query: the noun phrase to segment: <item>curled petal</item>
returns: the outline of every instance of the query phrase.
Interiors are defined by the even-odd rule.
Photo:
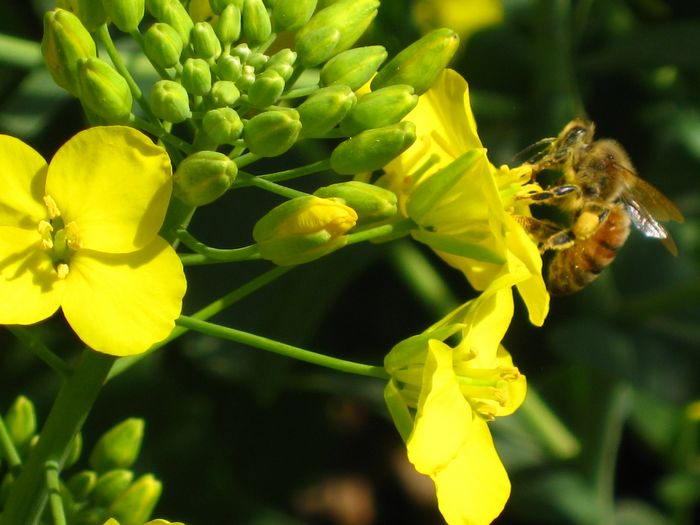
[[[470,434],[455,458],[447,467],[433,476],[436,488],[440,511],[449,525],[488,525],[501,513],[510,494],[510,483],[506,472],[495,449],[487,424],[480,417],[475,417]]]
[[[24,228],[32,228],[41,220],[46,218],[47,211],[43,204],[44,189],[47,167],[46,161],[33,149],[18,139],[5,135],[0,135],[0,163],[3,167],[0,172],[0,226],[18,226]]]
[[[58,278],[48,253],[40,248],[41,238],[37,231],[0,226],[0,298],[0,324],[31,324],[50,317],[59,307],[65,283]]]
[[[164,150],[139,131],[125,126],[106,126],[89,128],[75,135],[58,150],[49,167],[46,183],[46,193],[55,200],[66,224],[75,220],[79,227],[82,248],[110,253],[127,253],[144,247],[154,239],[162,224],[172,191],[172,173],[169,158]]]
[[[452,349],[441,341],[431,340],[425,365],[423,384],[413,431],[407,442],[408,458],[419,472],[430,475],[442,469],[452,461],[470,432],[472,420],[471,408],[461,392],[457,378],[452,367]]]
[[[75,254],[70,265],[70,272],[66,280],[66,293],[62,305],[65,317],[76,333],[86,344],[98,351],[117,356],[133,355],[143,352],[169,335],[180,312],[182,299],[186,286],[182,265],[175,251],[161,237],[156,237],[150,244],[141,250],[127,254],[105,254],[83,250]]]
[[[519,374],[515,380],[508,383],[508,393],[506,405],[498,407],[496,414],[497,417],[510,415],[516,411],[524,401],[527,393],[527,383],[525,375]],[[505,369],[514,368],[512,358],[503,346],[500,346],[497,353],[497,358],[498,366]]]

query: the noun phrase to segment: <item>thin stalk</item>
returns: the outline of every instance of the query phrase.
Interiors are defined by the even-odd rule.
[[[4,457],[8,463],[11,472],[16,473],[22,463],[21,459],[13,443],[1,414],[0,417],[0,452],[2,452],[1,457]]]
[[[347,373],[387,380],[389,376],[383,367],[353,362],[321,354],[273,340],[262,336],[184,316],[182,316],[175,322],[180,326],[188,328],[210,336],[232,341],[309,363]]]
[[[12,66],[30,69],[41,63],[42,57],[40,46],[37,42],[22,39],[5,34],[0,33],[0,63],[6,64]]]
[[[307,196],[310,194],[284,186],[272,181],[254,176],[245,177],[241,177],[242,173],[239,173],[239,179],[246,178],[250,181],[250,185],[254,186],[289,199]]]
[[[46,465],[46,482],[49,494],[49,507],[51,511],[51,515],[53,520],[53,525],[67,525],[63,503],[63,499],[61,495],[60,484],[59,478],[60,468],[56,461],[48,461]]]
[[[167,131],[158,124],[154,124],[135,115],[132,115],[131,119],[131,123],[137,127],[153,135],[159,139],[164,143],[174,147],[187,155],[191,155],[198,150],[192,145]]]
[[[330,169],[330,159],[325,159],[300,167],[267,174],[258,175],[248,174],[249,176],[238,178],[231,187],[232,189],[242,187],[252,186],[254,182],[251,178],[261,179],[272,182],[281,182],[324,171]],[[239,172],[242,174],[245,172]]]
[[[347,234],[347,245],[350,245],[378,238],[390,236],[394,238],[405,236],[412,230],[416,228],[415,222],[410,219],[404,219],[396,222],[370,228],[353,233]]]
[[[258,250],[257,245],[250,245],[245,247],[233,249],[220,249],[212,248],[200,242],[186,230],[181,228],[177,230],[176,234],[178,239],[186,246],[198,254],[203,256],[208,260],[214,262],[235,262],[259,259],[260,255]],[[181,259],[185,258],[190,254],[181,255]]]
[[[45,476],[45,467],[48,461],[56,461],[60,470],[69,451],[72,441],[82,426],[96,399],[115,360],[113,357],[99,353],[87,348],[83,353],[73,373],[62,385],[40,435],[10,493],[0,518],[0,525],[34,525],[38,523],[47,501],[48,495]]]

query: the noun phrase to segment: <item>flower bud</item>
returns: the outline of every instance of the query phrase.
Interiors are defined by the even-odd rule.
[[[257,108],[264,108],[275,103],[284,90],[285,82],[283,78],[274,70],[266,70],[258,76],[248,90],[248,103]]]
[[[299,113],[302,126],[302,133],[304,137],[312,137],[319,138],[323,137],[342,120],[355,104],[357,95],[347,86],[341,84],[320,89],[310,96],[296,108]]]
[[[247,60],[247,64],[254,68],[257,71],[261,71],[269,60],[269,57],[263,53],[256,51],[250,53],[250,55]]]
[[[162,492],[162,486],[161,482],[155,479],[150,473],[139,478],[110,505],[108,511],[108,515],[113,517],[122,525],[138,524],[145,523],[151,514]]]
[[[145,0],[100,0],[113,24],[120,30],[126,33],[129,33],[136,30],[144,16],[145,6]],[[100,1],[89,0],[94,3],[99,5]]]
[[[214,72],[219,79],[234,82],[241,76],[242,70],[242,66],[239,56],[221,55],[214,66]]]
[[[396,123],[409,113],[418,103],[418,96],[413,93],[413,88],[408,85],[392,85],[367,94],[361,97],[353,109],[341,123],[340,128],[343,133],[351,136],[367,129],[373,129]]]
[[[240,38],[241,30],[241,10],[235,4],[230,4],[225,7],[221,13],[216,23],[215,30],[221,44],[227,46],[236,41]]]
[[[384,47],[377,45],[350,49],[335,56],[326,62],[320,72],[320,85],[327,86],[338,84],[348,85],[353,91],[358,89],[368,81],[387,57],[387,53]]]
[[[107,63],[95,57],[88,58],[79,60],[79,71],[80,99],[87,108],[110,124],[125,123],[129,119],[133,102],[131,92],[125,79]]]
[[[151,92],[150,99],[151,108],[155,116],[165,121],[176,123],[186,120],[191,117],[188,94],[186,90],[182,85],[170,80],[159,80],[154,85]]]
[[[24,396],[18,396],[7,412],[5,418],[5,423],[11,441],[14,446],[22,452],[26,452],[32,438],[36,433],[37,428],[36,415],[33,403],[29,399]]]
[[[63,468],[66,469],[74,465],[80,458],[82,452],[82,448],[83,442],[81,433],[77,433],[71,441],[66,458],[64,462]]]
[[[216,151],[200,151],[191,155],[181,162],[174,173],[173,180],[174,185],[173,191],[176,196],[190,206],[195,207],[210,203],[217,199],[226,192],[235,180],[238,170],[236,163],[224,154]]]
[[[214,60],[221,54],[221,44],[212,26],[207,22],[197,22],[193,28],[190,37],[195,56],[208,60]]]
[[[146,6],[148,10],[158,21],[166,23],[173,27],[178,33],[184,43],[188,44],[190,40],[190,34],[193,28],[193,22],[183,4],[178,0],[146,0]]]
[[[258,44],[267,40],[271,34],[271,23],[269,15],[265,6],[262,0],[245,0],[243,5],[242,14],[242,25],[243,33],[252,44]]]
[[[101,436],[91,452],[89,459],[90,466],[99,474],[116,468],[130,468],[138,457],[143,437],[144,420],[136,418],[129,418],[113,427]]]
[[[171,26],[165,23],[157,22],[150,27],[146,32],[144,36],[144,48],[146,56],[154,63],[164,68],[173,67],[179,63],[180,58],[183,48],[183,42],[177,31]]]
[[[367,130],[339,144],[332,153],[330,158],[331,168],[338,173],[347,175],[380,169],[410,146],[416,139],[415,126],[412,122],[402,121],[403,122],[380,128]]]
[[[397,214],[397,196],[393,192],[375,185],[357,181],[348,181],[320,188],[313,193],[316,197],[341,199],[358,214],[358,224],[366,224],[381,221]]]
[[[243,138],[247,146],[252,153],[265,157],[273,157],[282,154],[292,147],[296,140],[302,127],[297,110],[283,110],[267,111],[253,117],[244,125]]]
[[[296,31],[305,25],[309,20],[313,14],[317,4],[317,0],[277,0],[272,10],[272,16],[275,26],[276,32],[285,31]]]
[[[240,91],[234,82],[225,80],[219,80],[214,83],[210,92],[208,101],[210,107],[215,108],[230,106],[234,105],[240,99]]]
[[[55,83],[75,96],[79,96],[78,69],[78,60],[83,58],[96,57],[96,46],[91,36],[76,16],[70,12],[62,9],[55,9],[44,14],[44,32],[41,44],[42,53],[48,69]]]
[[[386,86],[398,84],[407,84],[414,87],[416,94],[420,95],[430,88],[439,74],[447,65],[458,48],[459,40],[457,33],[450,29],[442,28],[431,32],[404,49],[384,66],[372,80],[371,87],[373,91]]]
[[[311,18],[297,33],[295,39],[295,47],[302,65],[307,68],[317,66],[340,52],[350,48],[364,32],[378,12],[379,0],[340,0],[315,13]]]
[[[231,50],[230,54],[239,58],[242,64],[246,64],[252,52],[250,48],[247,43],[243,43],[236,46]]]
[[[242,8],[244,0],[209,0],[209,3],[213,12],[216,14],[221,14],[225,8],[229,5],[234,5],[240,9]]]
[[[284,48],[279,51],[270,57],[265,65],[265,69],[277,71],[286,82],[290,78],[294,71],[293,65],[297,58],[297,54],[288,48]]]
[[[281,266],[294,265],[314,260],[345,245],[347,241],[345,233],[356,225],[357,213],[337,199],[325,199],[313,196],[304,196],[287,201],[271,210],[257,222],[253,230],[253,237],[258,245],[261,256]]]
[[[222,108],[213,109],[206,112],[202,120],[202,128],[208,137],[209,137],[217,144],[233,144],[240,136],[243,129],[243,124],[238,114],[234,109],[227,107],[220,107]]]
[[[107,14],[104,9],[103,2],[92,0],[57,0],[56,7],[64,9],[73,13],[80,20],[83,25],[89,32],[93,32],[107,21]]]
[[[209,66],[205,60],[201,58],[188,58],[183,65],[181,80],[182,85],[190,94],[200,96],[209,92],[212,84],[211,77],[211,72]]]
[[[73,475],[67,480],[66,485],[73,497],[74,501],[81,502],[85,500],[92,490],[97,479],[96,473],[90,470],[83,470]]]
[[[92,492],[90,495],[92,500],[99,506],[107,507],[123,493],[130,485],[133,479],[133,474],[130,470],[124,469],[114,469],[108,471],[101,475],[97,479]]]
[[[241,89],[245,90],[249,89],[256,79],[255,70],[252,66],[247,64],[242,67],[242,71],[241,75],[236,83]]]

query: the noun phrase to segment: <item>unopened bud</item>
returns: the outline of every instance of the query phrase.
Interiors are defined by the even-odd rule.
[[[283,78],[274,70],[266,70],[258,76],[248,90],[248,103],[257,108],[264,108],[275,103],[284,90],[285,82]]]
[[[150,99],[151,108],[155,116],[165,121],[176,123],[186,120],[191,117],[188,94],[186,90],[182,85],[170,80],[159,80],[154,85],[151,92]]]
[[[209,0],[209,3],[213,12],[217,14],[221,14],[225,8],[229,5],[234,5],[240,9],[242,8],[244,0]]]
[[[191,34],[191,42],[195,55],[206,60],[214,60],[221,54],[221,44],[212,26],[207,22],[199,22],[194,25]]]
[[[26,396],[18,396],[7,412],[5,418],[5,423],[11,441],[14,446],[24,452],[28,449],[31,439],[36,433],[37,428],[36,415],[33,403]]]
[[[327,86],[338,84],[348,85],[352,90],[357,90],[368,81],[387,57],[387,53],[384,47],[377,45],[350,49],[335,56],[326,62],[320,72],[320,84]]]
[[[144,36],[144,48],[146,56],[153,62],[158,65],[165,68],[174,66],[179,63],[180,58],[183,48],[183,42],[178,32],[171,26],[165,23],[157,22],[150,27],[146,32]]]
[[[397,196],[393,192],[375,185],[357,181],[348,181],[320,188],[314,192],[315,196],[326,198],[340,198],[358,214],[358,224],[366,224],[380,221],[393,217],[397,212]]]
[[[210,203],[217,199],[226,192],[235,180],[238,171],[236,163],[224,154],[216,151],[200,151],[191,155],[181,162],[175,172],[173,179],[174,186],[173,191],[176,196],[190,206],[195,207]]]
[[[247,60],[247,64],[254,68],[257,71],[261,71],[269,60],[269,57],[263,53],[257,51],[253,51],[250,55]]]
[[[57,0],[56,7],[64,9],[71,12],[76,15],[83,25],[88,31],[93,32],[99,28],[103,24],[107,21],[107,14],[103,6],[103,2],[92,0]]]
[[[439,74],[447,65],[457,50],[459,43],[459,36],[452,29],[442,28],[431,32],[404,49],[384,66],[377,74],[371,82],[372,91],[391,85],[400,84],[407,84],[414,87],[416,94],[420,95],[430,88]]]
[[[210,107],[215,108],[230,106],[234,105],[240,99],[240,91],[234,82],[225,80],[219,80],[214,83],[208,97]]]
[[[151,514],[162,492],[162,484],[149,473],[139,478],[110,505],[108,511],[108,515],[115,517],[119,523],[125,525],[145,523]]]
[[[267,40],[271,34],[271,23],[269,15],[265,6],[262,0],[245,0],[243,5],[242,16],[243,33],[249,40],[253,44],[258,44]]]
[[[107,507],[113,503],[130,485],[133,480],[133,474],[130,470],[122,469],[114,469],[106,472],[98,477],[96,481],[90,498],[99,506]]]
[[[101,0],[107,14],[115,26],[122,31],[128,33],[136,30],[144,16],[145,8],[145,0]],[[89,0],[95,4],[99,4],[100,1]]]
[[[191,94],[200,96],[209,92],[212,84],[211,73],[208,63],[203,58],[188,58],[183,65],[181,80],[182,86]]]
[[[75,464],[80,458],[82,451],[83,440],[81,433],[77,433],[71,441],[66,458],[64,462],[63,468],[65,469],[69,468]]]
[[[225,7],[219,16],[215,26],[215,30],[221,44],[227,46],[236,41],[240,38],[241,30],[241,10],[235,4],[230,4]]]
[[[44,32],[41,44],[42,53],[49,72],[56,84],[65,89],[75,96],[79,96],[78,61],[85,58],[96,57],[96,46],[90,34],[77,17],[71,12],[61,9],[55,9],[44,14]]]
[[[313,14],[317,4],[317,0],[277,0],[272,10],[272,16],[275,26],[275,31],[296,31],[305,25],[309,20]]]
[[[241,135],[243,128],[243,124],[238,114],[234,109],[227,107],[220,107],[222,108],[213,109],[206,112],[202,120],[202,127],[205,133],[217,144],[233,144]]]
[[[253,117],[244,125],[243,138],[247,146],[252,153],[265,157],[274,157],[283,153],[293,146],[302,127],[297,110],[283,110],[267,111]]]
[[[412,122],[402,121],[402,122],[381,128],[366,130],[338,145],[332,153],[330,159],[332,169],[338,173],[347,175],[380,169],[410,146],[416,139],[415,126]]]
[[[67,480],[66,485],[73,497],[74,501],[80,502],[85,500],[92,490],[98,477],[95,472],[88,470],[84,470],[73,475]]]
[[[241,75],[236,83],[241,89],[245,90],[249,89],[256,79],[255,70],[252,66],[247,64],[242,67]]]
[[[340,128],[343,133],[351,136],[365,130],[386,126],[398,122],[414,108],[418,102],[418,97],[410,85],[392,85],[367,94],[361,97],[353,109],[341,123]]]
[[[265,66],[265,70],[273,70],[279,73],[282,78],[286,81],[290,78],[294,71],[293,65],[297,57],[296,53],[288,48],[284,48],[270,57]]]
[[[193,22],[183,4],[178,0],[146,0],[146,6],[148,10],[158,21],[166,23],[173,27],[178,33],[184,43],[188,44],[190,40],[190,36],[193,26]]]
[[[253,237],[257,244],[262,257],[282,266],[301,264],[316,259],[345,245],[347,241],[345,233],[356,225],[357,213],[337,199],[325,199],[313,196],[306,196],[290,200],[274,208],[258,221],[253,230]]]
[[[319,65],[340,52],[350,48],[364,32],[376,15],[379,4],[379,0],[340,0],[315,13],[307,23],[297,32],[295,40],[300,63],[305,67],[313,67]]]
[[[231,55],[239,58],[242,64],[246,64],[252,52],[250,48],[247,43],[242,43],[231,49],[230,53]]]
[[[234,82],[238,80],[242,72],[242,66],[239,56],[221,55],[214,66],[214,71],[219,79]]]
[[[129,119],[133,102],[131,92],[125,79],[107,63],[95,57],[79,60],[79,74],[80,98],[87,108],[110,124],[123,123]]]
[[[310,96],[301,104],[297,107],[302,125],[302,133],[304,137],[313,137],[318,138],[323,137],[343,119],[355,104],[356,96],[349,86],[341,85],[336,85],[320,89]]]
[[[143,437],[144,420],[136,418],[130,418],[113,427],[101,436],[92,451],[89,458],[89,464],[96,472],[101,473],[118,468],[130,468],[138,457]]]

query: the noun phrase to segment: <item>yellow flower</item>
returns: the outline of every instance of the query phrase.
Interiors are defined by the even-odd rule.
[[[3,189],[0,197],[0,323],[27,325],[46,319],[60,308],[74,331],[87,345],[100,352],[121,356],[143,352],[170,333],[179,314],[186,284],[182,266],[173,248],[158,235],[169,202],[172,185],[172,172],[168,155],[141,133],[129,127],[112,126],[90,128],[75,135],[57,151],[49,166],[35,150],[14,137],[0,135],[0,185]]]
[[[385,367],[392,377],[385,391],[385,397],[396,426],[406,442],[409,459],[418,471],[431,477],[435,484],[440,511],[449,525],[484,525],[490,523],[502,510],[510,494],[510,482],[496,451],[487,424],[496,417],[511,414],[523,403],[526,391],[526,379],[513,364],[510,356],[500,344],[513,312],[512,286],[514,279],[510,276],[502,276],[494,281],[478,298],[468,302],[423,334],[411,338],[395,346],[385,359]],[[460,332],[460,341],[453,349],[442,341]]]
[[[457,32],[462,40],[466,40],[470,35],[484,28],[500,23],[503,18],[503,8],[501,0],[418,0],[415,4],[413,9],[414,17],[421,31],[425,33],[440,27],[450,27]]]
[[[478,290],[485,290],[495,278],[507,274],[518,274],[523,278],[515,284],[528,308],[530,321],[538,326],[543,323],[548,311],[549,299],[542,276],[542,262],[537,247],[516,220],[513,215],[529,215],[529,208],[515,197],[533,190],[534,185],[530,183],[530,168],[526,166],[511,169],[506,166],[497,168],[490,163],[477,133],[475,121],[470,106],[467,82],[453,70],[445,70],[430,90],[421,96],[417,106],[406,118],[416,124],[417,140],[409,149],[385,167],[385,175],[377,182],[398,194],[400,210],[420,226],[413,234],[414,238],[429,245],[448,263],[463,272],[473,287]]]

